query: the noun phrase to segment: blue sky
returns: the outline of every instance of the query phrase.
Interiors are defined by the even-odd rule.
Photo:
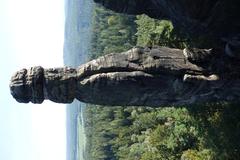
[[[12,74],[16,71],[22,68],[28,68],[32,66],[40,65],[44,67],[56,67],[63,66],[63,58],[64,22],[64,0],[1,0],[0,3],[0,64],[0,108],[0,160],[65,160],[66,146],[65,105],[55,104],[47,101],[40,105],[26,104],[19,104],[11,97],[8,86]]]

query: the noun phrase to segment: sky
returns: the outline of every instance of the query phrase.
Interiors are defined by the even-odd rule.
[[[66,122],[65,105],[57,104],[47,101],[40,105],[32,104],[20,104],[15,101],[10,94],[9,87],[10,78],[14,72],[23,68],[40,65],[47,68],[63,66],[63,52],[64,30],[64,0],[0,0],[0,160],[66,160]]]

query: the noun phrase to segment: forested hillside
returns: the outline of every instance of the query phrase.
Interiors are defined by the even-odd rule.
[[[135,46],[136,42],[136,35],[135,37],[136,30],[135,17],[133,16],[129,16],[118,14],[100,7],[95,7],[94,13],[93,24],[93,31],[92,42],[91,51],[89,57],[93,58],[92,59],[108,53],[117,52],[121,52],[127,50],[132,47]]]
[[[228,104],[220,103],[218,104],[209,104],[200,106],[180,107],[168,106],[159,108],[141,107],[116,107],[88,105],[85,112],[86,116],[85,122],[87,138],[87,159],[96,160],[175,160],[181,159],[184,160],[213,160],[217,159],[228,160],[236,160],[240,159],[240,142],[238,139],[240,136],[240,110],[238,104]],[[135,17],[131,17],[124,15],[120,15],[96,6],[94,13],[94,37],[93,35],[91,58],[95,58],[104,54],[123,51],[136,45],[151,47],[155,45],[159,45],[182,48],[186,46],[191,45],[186,37],[182,37],[181,33],[177,33],[169,21],[164,21],[154,20],[144,15]]]

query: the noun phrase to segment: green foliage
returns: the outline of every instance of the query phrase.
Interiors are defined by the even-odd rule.
[[[205,139],[201,141],[200,147],[207,146],[216,157],[214,158],[223,160],[228,159],[240,159],[240,142],[237,140],[240,135],[240,109],[238,104],[214,103],[216,104],[211,104],[204,106],[193,106],[190,110],[192,116],[196,117],[200,127],[202,131],[201,132]]]
[[[174,28],[171,22],[166,20],[159,20],[153,19],[145,15],[138,15],[137,18],[136,22],[137,26],[137,31],[136,36],[137,34],[137,45],[142,46],[153,46],[157,45],[162,46],[167,46],[175,48],[182,48],[186,47],[187,43],[186,42],[187,40],[182,37]]]
[[[87,114],[87,124],[86,129],[88,138],[88,149],[91,159],[106,159],[133,160],[137,159],[144,160],[176,160],[180,159],[185,160],[212,160],[219,159],[223,160],[228,159],[240,159],[240,144],[238,140],[240,133],[239,120],[240,122],[240,110],[237,105],[221,104],[213,104],[215,105],[198,106],[194,106],[190,108],[180,108],[168,107],[164,108],[114,107],[92,106],[88,106],[85,114]]]
[[[213,151],[208,149],[205,149],[201,151],[195,150],[190,150],[184,151],[181,157],[181,160],[209,160],[216,159],[213,157],[217,157],[216,156]]]
[[[133,47],[136,43],[136,39],[135,35],[136,31],[136,26],[134,22],[135,18],[134,16],[128,16],[120,14],[115,13],[105,9],[98,6],[96,6],[94,12],[93,24],[93,28],[92,47],[90,55],[89,55],[91,60],[92,59],[108,53],[117,52],[121,52]]]

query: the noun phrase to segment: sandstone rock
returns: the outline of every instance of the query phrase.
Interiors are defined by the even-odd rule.
[[[13,75],[10,85],[11,94],[18,102],[29,103],[27,102],[38,103],[42,103],[43,99],[48,99],[58,103],[71,103],[75,97],[82,102],[105,105],[148,106],[175,105],[180,105],[220,101],[229,101],[234,102],[240,99],[240,74],[239,62],[235,62],[231,65],[231,59],[227,59],[223,53],[221,58],[224,58],[226,64],[219,63],[209,66],[203,66],[190,62],[184,55],[182,50],[163,47],[151,48],[153,49],[134,48],[126,52],[112,54],[106,55],[82,65],[75,69],[67,67],[60,68],[44,69],[41,67],[33,67],[28,70],[23,69]]]

